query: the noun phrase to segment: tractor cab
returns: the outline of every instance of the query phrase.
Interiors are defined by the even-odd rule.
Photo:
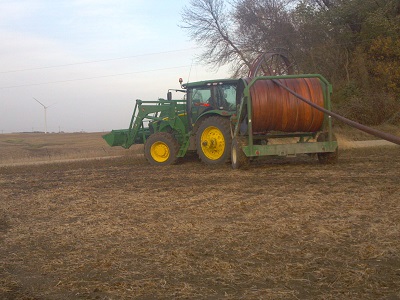
[[[200,119],[204,116],[213,114],[220,115],[231,115],[236,109],[236,89],[238,81],[239,80],[226,79],[222,80],[194,82],[182,85],[187,91],[187,111],[190,125],[192,126]]]

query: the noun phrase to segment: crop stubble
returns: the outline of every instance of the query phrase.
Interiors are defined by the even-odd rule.
[[[338,165],[320,166],[315,159],[304,157],[293,159],[276,159],[253,163],[248,170],[234,171],[228,166],[208,167],[195,160],[187,160],[175,166],[160,168],[149,166],[141,156],[100,160],[0,168],[0,299],[221,299],[398,299],[400,295],[400,169],[400,155],[397,147],[343,150]]]

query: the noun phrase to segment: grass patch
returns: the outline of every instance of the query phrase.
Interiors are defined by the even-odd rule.
[[[22,139],[11,139],[9,140],[5,140],[4,143],[15,144],[25,144],[24,140]]]

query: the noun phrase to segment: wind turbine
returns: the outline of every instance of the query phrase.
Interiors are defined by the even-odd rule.
[[[45,106],[45,105],[35,98],[33,96],[33,99],[41,105],[42,105],[44,109],[44,113],[45,127],[45,134],[47,134],[47,108],[48,108],[54,104],[48,105],[50,106]]]

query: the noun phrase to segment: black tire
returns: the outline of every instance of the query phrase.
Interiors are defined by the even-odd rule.
[[[245,139],[243,138],[236,137],[232,139],[231,158],[231,162],[233,170],[234,169],[244,169],[248,167],[249,163],[249,157],[246,156],[241,147],[247,144]]]
[[[180,147],[179,143],[177,141],[171,133],[163,132],[158,132],[149,136],[144,145],[144,150],[145,156],[149,163],[153,165],[171,165],[176,163],[178,159],[177,157]]]
[[[225,163],[230,160],[231,152],[231,139],[230,122],[229,118],[218,116],[214,116],[205,119],[200,124],[196,134],[196,150],[202,162],[212,165]]]
[[[338,148],[336,148],[335,152],[331,152],[319,153],[317,154],[319,162],[322,164],[336,164],[338,160]],[[322,142],[329,141],[329,133],[327,132],[324,132],[320,133],[317,139],[317,142]],[[336,141],[337,140],[334,134],[332,134],[332,141]]]

